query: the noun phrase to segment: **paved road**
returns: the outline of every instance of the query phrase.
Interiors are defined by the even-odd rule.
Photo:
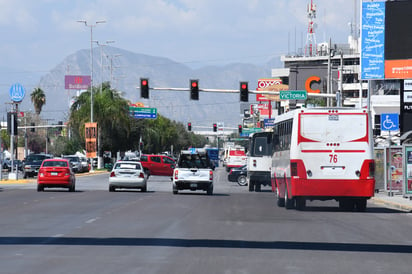
[[[227,181],[225,171],[218,169],[216,173],[215,195],[209,197],[202,192],[183,192],[177,196],[172,194],[170,180],[164,177],[151,176],[147,193],[131,191],[108,192],[107,174],[78,177],[77,191],[73,193],[56,189],[36,192],[35,183],[0,185],[0,273],[209,273],[410,273],[412,214],[373,205],[364,213],[339,212],[336,202],[309,202],[307,211],[300,212],[277,207],[272,193],[267,189],[260,193],[248,192],[246,188]]]

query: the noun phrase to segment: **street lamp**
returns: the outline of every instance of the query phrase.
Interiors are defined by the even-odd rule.
[[[100,41],[95,41],[96,43],[100,48],[100,53],[101,61],[100,59],[101,65],[101,78],[100,93],[102,93],[103,77],[103,47],[109,45],[111,43],[115,43],[115,41],[114,40],[110,40],[103,43],[98,42]]]
[[[90,109],[91,107],[90,114],[90,122],[93,123],[93,27],[95,27],[98,25],[96,24],[105,23],[107,22],[103,20],[97,21],[95,21],[95,24],[87,24],[89,23],[85,20],[79,20],[76,22],[83,23],[84,23],[86,27],[90,27],[90,59],[91,73],[90,78],[91,76],[90,93]],[[91,172],[93,172],[93,159],[91,159]]]
[[[93,27],[95,27],[98,25],[96,24],[105,23],[107,22],[103,20],[97,21],[96,20],[95,24],[87,24],[89,23],[85,20],[79,20],[76,22],[83,23],[84,23],[86,27],[90,27],[90,36],[91,34],[90,43],[90,56],[91,76],[91,85],[90,89],[91,95],[90,99],[91,101],[91,108],[90,115],[91,123],[93,123]]]

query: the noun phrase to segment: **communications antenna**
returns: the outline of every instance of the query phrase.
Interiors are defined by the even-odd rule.
[[[315,34],[316,22],[315,24],[314,20],[316,17],[316,6],[313,2],[313,0],[311,0],[311,2],[308,6],[307,10],[308,14],[308,27],[306,43],[305,50],[305,56],[316,56],[317,54],[317,47]]]

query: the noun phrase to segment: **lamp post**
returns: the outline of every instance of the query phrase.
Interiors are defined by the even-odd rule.
[[[90,27],[90,60],[91,72],[90,79],[91,77],[90,92],[90,118],[92,124],[93,122],[93,27],[95,27],[98,25],[96,24],[105,23],[107,22],[103,20],[97,21],[96,20],[94,24],[90,24],[85,20],[79,20],[76,22],[83,23],[84,23],[86,27]],[[93,167],[93,159],[91,159],[91,172],[94,172]]]
[[[95,41],[96,43],[100,48],[100,53],[101,61],[100,59],[101,65],[101,78],[100,93],[102,93],[103,76],[104,67],[103,64],[103,47],[109,45],[111,43],[115,43],[115,41],[111,40],[110,40],[103,43],[98,42],[100,41]]]
[[[91,85],[90,90],[91,94],[90,98],[91,102],[91,106],[90,117],[92,124],[93,122],[93,27],[95,27],[98,25],[96,24],[105,23],[107,22],[103,20],[97,21],[96,20],[95,24],[87,24],[89,23],[85,20],[79,20],[76,22],[83,23],[84,23],[86,27],[90,27],[90,56],[91,76]]]

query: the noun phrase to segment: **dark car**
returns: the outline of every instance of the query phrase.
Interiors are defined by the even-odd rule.
[[[13,170],[18,170],[22,171],[23,169],[23,162],[20,160],[16,160],[18,159],[14,160],[13,161]],[[11,169],[11,162],[12,161],[8,160],[6,161],[5,161],[3,165],[3,169],[7,169],[10,173]]]
[[[29,154],[24,161],[23,166],[23,177],[25,178],[32,177],[36,176],[41,165],[43,161],[43,160],[53,158],[53,156],[49,154]]]
[[[247,184],[247,165],[244,165],[244,166],[231,169],[228,175],[228,180],[232,182],[236,182],[240,185],[242,186],[246,186]]]

